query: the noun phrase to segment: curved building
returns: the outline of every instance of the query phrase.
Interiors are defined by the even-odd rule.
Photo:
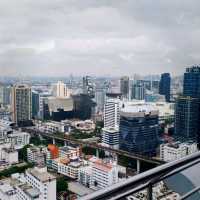
[[[144,103],[132,102],[128,102],[130,103],[123,104],[120,114],[119,139],[119,143],[120,149],[130,152],[141,154],[149,155],[150,156],[155,155],[157,146],[158,144],[158,115],[159,113],[157,109],[153,106],[149,104]]]

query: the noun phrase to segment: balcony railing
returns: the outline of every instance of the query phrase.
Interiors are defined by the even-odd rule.
[[[153,198],[153,186],[158,183],[174,175],[200,163],[200,152],[198,152],[175,161],[167,163],[135,176],[104,189],[100,190],[81,198],[81,200],[128,200],[128,197],[141,191],[146,190],[147,190],[147,200],[152,200]],[[200,190],[200,186],[197,187],[189,191],[178,199],[183,200],[184,200],[196,193]]]

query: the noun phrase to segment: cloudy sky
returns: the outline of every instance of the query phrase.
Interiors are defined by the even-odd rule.
[[[200,63],[200,0],[0,0],[0,75],[31,75],[66,76],[72,73],[75,75],[133,75],[134,73],[145,74],[154,74],[164,72],[170,72],[174,74],[179,74],[183,73],[186,66]]]

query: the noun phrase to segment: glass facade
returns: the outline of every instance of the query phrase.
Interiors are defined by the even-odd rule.
[[[165,73],[161,75],[160,85],[159,86],[159,94],[164,95],[165,95],[166,101],[169,102],[170,102],[170,90],[171,82],[171,78],[169,73]]]
[[[145,115],[144,117],[126,116],[121,115],[120,120],[120,135],[119,137],[120,149],[130,152],[143,154],[151,156],[156,154],[156,148],[158,144],[158,116],[156,115]]]

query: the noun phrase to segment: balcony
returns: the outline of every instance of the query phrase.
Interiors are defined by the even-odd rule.
[[[95,192],[91,194],[81,198],[81,200],[134,200],[138,199],[145,200],[152,200],[167,199],[162,197],[156,198],[154,195],[155,186],[164,181],[169,183],[175,192],[181,195],[175,198],[169,198],[169,200],[173,199],[184,200],[200,200],[200,169],[200,151],[191,155],[185,157],[179,160],[164,164],[155,168],[130,178],[124,181],[107,188]],[[136,194],[140,194],[140,197],[136,197]],[[175,191],[177,190],[173,188],[175,187],[180,191]],[[185,188],[188,191],[184,191],[184,186]],[[141,193],[142,190],[145,193]],[[143,196],[141,195],[146,194]]]

